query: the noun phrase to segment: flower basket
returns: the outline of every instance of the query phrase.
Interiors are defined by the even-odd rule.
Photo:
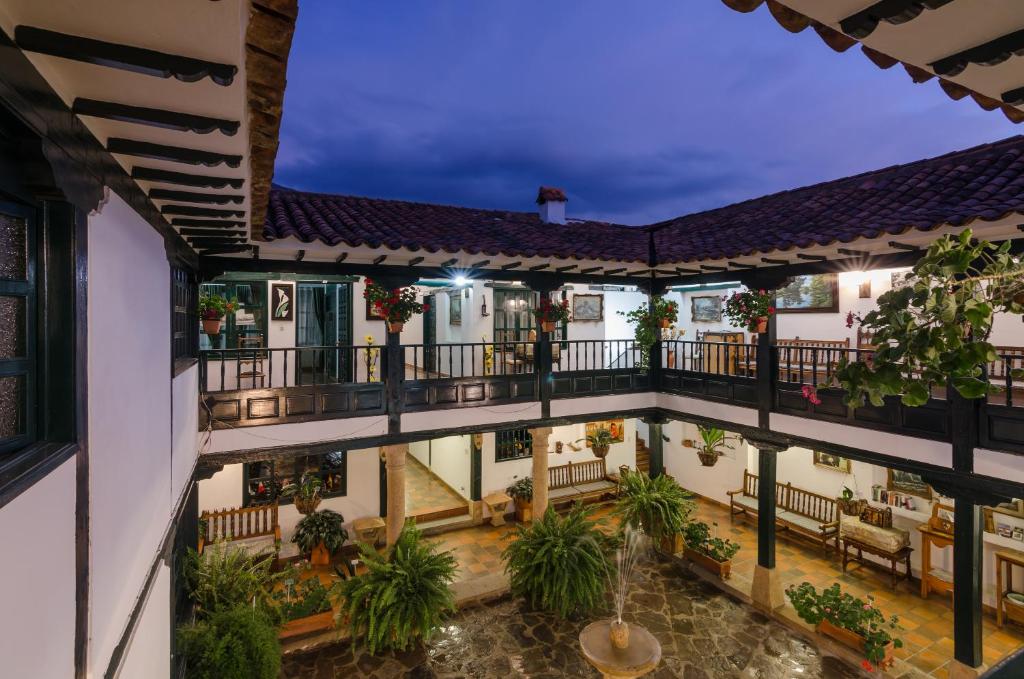
[[[720,456],[720,454],[699,450],[697,454],[702,465],[708,467],[714,467]]]
[[[756,332],[760,334],[767,331],[768,317],[758,317],[756,324]]]
[[[594,445],[591,449],[595,457],[599,459],[603,459],[608,455],[610,447],[609,445]]]
[[[317,496],[310,498],[304,498],[297,495],[294,499],[294,505],[296,509],[300,514],[307,515],[312,513],[316,510],[322,500],[318,494]]]
[[[853,631],[837,626],[825,618],[815,627],[815,631],[836,641],[860,653],[865,652],[865,639]],[[894,661],[893,653],[894,643],[890,641],[885,647],[883,659],[877,665],[883,669],[890,667]]]
[[[713,574],[722,579],[726,579],[730,577],[731,571],[731,560],[720,562],[703,553],[686,546],[683,551],[685,558],[696,565]]]
[[[310,563],[316,566],[326,566],[330,564],[330,553],[322,541],[311,550]]]
[[[366,277],[364,281],[365,285],[363,294],[374,314],[378,319],[386,321],[388,332],[400,332],[413,315],[423,313],[429,309],[429,305],[418,302],[415,286],[389,288]]]
[[[514,502],[515,506],[515,512],[516,520],[522,523],[532,522],[532,502],[521,498],[516,498]]]
[[[390,333],[399,333],[403,330],[404,326],[404,322],[391,321],[387,321],[387,331]]]
[[[774,305],[773,295],[764,289],[756,290],[746,290],[742,292],[735,292],[730,296],[723,298],[725,302],[724,313],[732,325],[744,327],[750,332],[764,333],[767,329],[768,318],[776,313]]]
[[[567,323],[570,319],[569,301],[566,299],[559,302],[555,303],[546,295],[542,295],[538,306],[533,312],[536,320],[543,332],[548,333],[554,332],[559,323]]]
[[[218,318],[213,319],[203,318],[202,321],[203,332],[208,335],[219,335],[222,322],[222,319]]]
[[[659,327],[662,329],[668,329],[672,325],[671,321],[667,318],[663,318],[659,320]]]
[[[551,333],[555,331],[557,326],[555,322],[542,321],[540,325],[541,325],[541,331],[547,333]]]

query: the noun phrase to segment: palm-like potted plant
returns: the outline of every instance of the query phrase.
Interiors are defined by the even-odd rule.
[[[862,664],[865,670],[873,671],[876,666],[884,669],[893,663],[893,648],[902,648],[902,640],[894,636],[900,629],[898,616],[891,616],[888,620],[875,605],[874,598],[869,596],[864,600],[842,591],[837,583],[819,593],[811,583],[805,582],[800,585],[787,588],[786,593],[799,617],[815,627],[816,631],[865,654],[865,659]]]
[[[646,371],[649,365],[650,350],[657,341],[661,338],[662,330],[669,328],[678,320],[678,304],[674,301],[658,296],[654,296],[650,305],[645,305],[628,312],[618,311],[619,315],[625,316],[628,323],[634,325],[634,340],[639,352],[638,366],[642,371]]]
[[[724,297],[725,305],[724,312],[734,326],[744,327],[751,333],[764,333],[767,329],[768,318],[776,313],[772,295],[764,289],[756,290],[745,290],[741,292],[735,292],[730,296]]]
[[[506,492],[514,501],[516,517],[519,522],[528,522],[532,520],[532,512],[533,484],[532,477],[524,477],[514,482],[513,484],[506,488]]]
[[[321,501],[322,480],[319,476],[305,471],[297,482],[287,484],[281,489],[280,496],[286,498],[291,497],[297,510],[304,515],[310,514],[316,510]]]
[[[389,289],[367,277],[364,281],[365,285],[363,295],[368,301],[374,313],[386,321],[388,332],[393,333],[401,332],[405,324],[412,316],[429,310],[429,305],[417,301],[415,288],[411,286]]]
[[[614,510],[623,525],[631,525],[647,534],[662,551],[673,555],[683,550],[680,532],[695,507],[690,494],[668,475],[662,474],[652,479],[648,475],[638,471],[625,471],[621,474],[619,497]]]
[[[613,441],[612,433],[607,428],[598,428],[588,434],[582,439],[577,440],[576,443],[585,442],[591,449],[596,458],[602,459],[607,456]]]
[[[687,524],[683,530],[683,538],[685,543],[684,556],[692,562],[724,579],[729,577],[731,572],[731,560],[740,549],[740,545],[729,540],[711,536],[710,528],[706,523],[694,521]]]
[[[304,554],[310,554],[310,561],[315,565],[329,565],[331,556],[340,550],[349,537],[344,525],[344,519],[342,515],[332,510],[321,510],[310,513],[302,518],[298,523],[294,534],[291,539],[293,543],[296,543]]]
[[[543,332],[548,333],[554,332],[558,324],[563,324],[568,322],[570,318],[569,301],[566,299],[554,304],[547,295],[543,295],[540,300],[538,306],[534,311],[534,315]]]
[[[697,448],[697,454],[703,466],[711,467],[715,465],[726,449],[732,449],[728,442],[730,438],[723,429],[712,427],[698,426],[698,431],[701,438],[701,444]]]
[[[236,299],[228,300],[224,296],[216,294],[202,294],[198,303],[198,311],[201,318],[204,333],[211,336],[219,334],[222,321],[226,314],[232,313],[239,307]]]

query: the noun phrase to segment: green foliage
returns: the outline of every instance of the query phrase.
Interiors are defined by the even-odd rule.
[[[264,612],[249,605],[242,604],[231,608],[216,611],[207,617],[191,624],[181,626],[178,630],[178,643],[186,659],[188,676],[192,679],[277,679],[280,671],[281,653],[277,628]]]
[[[286,622],[313,615],[331,610],[332,602],[336,595],[337,586],[331,587],[325,587],[316,575],[300,580],[298,570],[292,567],[286,573],[284,580],[285,587],[275,590],[272,594],[272,598],[279,612],[282,621]]]
[[[211,320],[223,318],[228,313],[232,313],[238,309],[238,304],[237,299],[233,298],[229,301],[224,296],[215,294],[204,294],[200,296],[198,304],[198,312],[202,318]]]
[[[264,555],[250,555],[239,549],[229,549],[219,543],[207,547],[202,555],[189,548],[183,570],[187,590],[201,617],[247,605],[251,608],[255,600],[258,607],[273,617],[269,593],[270,589],[280,576],[271,573],[270,569],[272,560]]]
[[[642,371],[646,371],[649,366],[650,350],[656,342],[661,339],[661,321],[666,320],[671,324],[676,323],[678,316],[678,307],[677,303],[659,296],[654,296],[650,308],[646,304],[628,312],[619,311],[618,314],[626,317],[628,323],[634,325],[634,339],[640,351],[638,366]]]
[[[702,440],[702,444],[699,449],[700,452],[718,457],[724,454],[724,449],[732,449],[728,444],[730,438],[723,429],[698,425],[698,431]]]
[[[576,442],[586,442],[588,446],[592,448],[599,447],[605,447],[610,446],[613,442],[613,438],[611,432],[605,428],[597,428],[592,432],[587,434],[585,438],[577,440]]]
[[[304,472],[301,477],[298,483],[288,483],[282,487],[279,496],[283,498],[295,497],[305,502],[312,502],[319,498],[322,485],[322,481],[320,477],[315,474],[308,472]]]
[[[825,620],[865,638],[865,655],[870,662],[877,663],[883,659],[886,645],[891,641],[896,649],[903,646],[902,640],[891,635],[901,630],[897,615],[887,619],[875,605],[873,597],[869,596],[864,600],[840,591],[840,586],[837,582],[819,594],[811,583],[805,582],[800,585],[787,587],[786,594],[800,618],[814,626]]]
[[[525,477],[516,481],[506,489],[506,493],[515,500],[527,502],[532,501],[533,495],[533,484],[532,477]]]
[[[435,544],[424,541],[413,523],[408,523],[403,529],[395,544],[382,555],[368,545],[360,545],[362,559],[367,569],[365,574],[343,581],[339,587],[344,604],[338,620],[347,614],[353,639],[365,633],[365,643],[372,654],[388,650],[406,650],[418,641],[427,639],[440,624],[445,613],[455,609],[454,598],[448,586],[455,578],[456,562],[450,552],[438,552]]]
[[[304,553],[310,552],[322,541],[330,554],[339,551],[349,537],[343,525],[344,519],[342,515],[331,510],[320,510],[307,515],[297,524],[296,529],[291,541],[297,544]]]
[[[541,520],[531,524],[519,526],[512,542],[504,550],[505,571],[509,573],[512,591],[515,595],[524,597],[535,607],[555,612],[564,618],[577,613],[586,613],[602,601],[608,582],[607,574],[612,565],[610,555],[616,543],[615,539],[601,532],[590,518],[590,510],[578,505],[562,519],[550,505]]]
[[[729,540],[716,537],[712,538],[710,534],[710,527],[704,522],[690,522],[684,527],[682,532],[686,545],[691,549],[706,555],[718,562],[724,562],[733,558],[740,549],[740,545]]]
[[[622,525],[628,524],[643,531],[658,543],[665,537],[680,532],[695,507],[690,495],[670,477],[664,474],[652,479],[646,474],[634,470],[623,473],[620,483],[620,495],[615,507],[615,512],[620,518]]]
[[[996,350],[988,341],[995,313],[1024,314],[1024,262],[1010,253],[1010,240],[998,245],[985,241],[974,242],[969,228],[957,236],[944,236],[933,243],[914,267],[907,286],[889,291],[878,298],[878,307],[860,319],[862,327],[873,332],[873,341],[878,347],[869,360],[849,361],[844,357],[839,364],[837,380],[847,393],[846,400],[851,407],[862,406],[866,397],[875,406],[881,406],[885,396],[900,395],[905,406],[917,407],[928,401],[933,387],[949,384],[964,398],[979,399],[998,389],[984,378],[984,365],[997,359]],[[1024,377],[1024,371],[1013,370],[1014,378]]]
[[[747,290],[740,292],[735,292],[730,296],[724,298],[726,302],[724,312],[732,325],[746,328],[750,332],[756,332],[760,319],[766,318],[775,313],[772,294],[763,289],[757,291]],[[796,294],[798,300],[800,292],[798,287]],[[785,288],[783,295],[789,294]]]

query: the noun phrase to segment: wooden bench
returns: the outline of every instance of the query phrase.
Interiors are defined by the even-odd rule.
[[[200,515],[200,530],[198,550],[201,555],[205,546],[219,542],[228,543],[238,542],[240,547],[252,553],[259,553],[269,547],[277,554],[281,540],[281,531],[279,523],[279,503],[274,503],[241,508],[232,508],[216,510],[204,510]]]
[[[548,472],[548,498],[550,503],[556,506],[574,502],[583,502],[589,500],[600,500],[609,495],[614,495],[617,489],[617,483],[608,476],[605,460],[603,458],[549,467]]]
[[[822,386],[829,384],[841,358],[849,353],[850,339],[834,340],[803,339],[797,338],[777,340],[779,375],[780,381],[809,383],[814,382]],[[817,373],[817,379],[813,376]]]
[[[835,553],[839,554],[839,522],[835,499],[814,493],[795,487],[790,483],[784,484],[777,482],[775,491],[776,503],[776,522],[779,527],[790,533],[820,543],[826,555],[829,550],[828,542],[833,541]],[[758,476],[744,470],[743,488],[729,492],[731,519],[740,514],[745,518],[758,515]]]

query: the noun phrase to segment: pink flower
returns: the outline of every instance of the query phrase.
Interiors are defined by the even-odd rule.
[[[819,405],[823,402],[817,396],[816,388],[810,385],[803,385],[801,389],[802,397],[814,405]]]
[[[829,607],[825,607],[824,610],[827,613],[831,613],[831,609]]]
[[[869,604],[864,604],[863,609],[867,611],[867,610],[871,610],[871,605]]]
[[[854,315],[852,311],[849,311],[846,317],[846,328],[852,328],[854,323]]]

